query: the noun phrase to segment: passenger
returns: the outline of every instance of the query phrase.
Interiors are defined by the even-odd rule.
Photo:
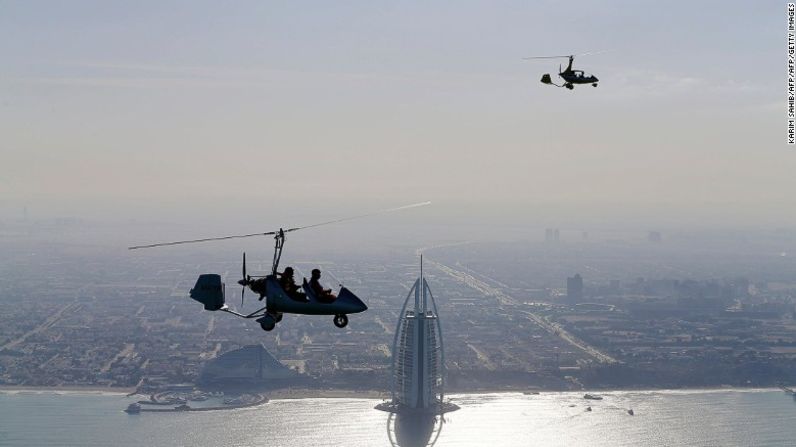
[[[295,301],[307,302],[308,300],[305,294],[300,291],[298,286],[295,282],[294,275],[294,271],[292,267],[288,266],[280,276],[279,283],[288,296]]]
[[[313,269],[312,272],[311,279],[309,284],[311,289],[316,296],[319,301],[324,302],[331,302],[336,299],[336,295],[332,293],[332,289],[324,289],[319,282],[320,276],[321,278],[321,273],[319,269]]]

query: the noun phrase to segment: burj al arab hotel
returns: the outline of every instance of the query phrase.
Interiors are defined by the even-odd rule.
[[[397,414],[394,430],[388,427],[388,433],[394,445],[424,445],[419,440],[424,438],[430,441],[433,434],[438,436],[437,417],[460,408],[444,399],[445,374],[443,340],[439,315],[432,293],[424,277],[421,256],[421,274],[410,290],[401,309],[393,343],[392,380],[391,400],[378,405],[377,409],[391,413],[390,421]],[[402,439],[408,435],[421,438],[410,440]],[[399,425],[412,425],[403,431]]]

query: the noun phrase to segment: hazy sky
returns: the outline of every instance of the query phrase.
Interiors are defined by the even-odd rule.
[[[0,1],[0,217],[18,216],[24,203],[38,215],[58,214],[113,218],[211,208],[223,212],[249,205],[331,203],[365,207],[431,200],[448,207],[512,206],[532,210],[565,208],[646,213],[650,210],[686,214],[695,209],[769,223],[796,224],[794,150],[785,144],[785,2],[775,1],[718,1],[464,2],[345,2],[251,1],[117,2],[103,1]],[[576,59],[576,66],[600,77],[600,87],[583,86],[569,91],[539,84],[541,74],[558,70],[558,61],[522,61],[525,56],[600,51],[612,51]]]

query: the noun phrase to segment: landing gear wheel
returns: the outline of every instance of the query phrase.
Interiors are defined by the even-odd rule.
[[[574,88],[575,87],[571,84],[566,84],[565,87],[570,90],[573,90]]]
[[[597,83],[593,83],[592,85],[593,87],[597,87],[598,84]]]
[[[334,325],[339,328],[343,328],[347,326],[348,322],[348,318],[347,315],[343,314],[339,314],[334,317]]]
[[[270,331],[274,329],[276,325],[277,322],[275,318],[269,314],[257,320],[260,324],[262,329],[265,331]]]

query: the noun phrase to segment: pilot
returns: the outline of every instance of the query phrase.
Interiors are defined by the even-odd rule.
[[[336,299],[336,295],[333,294],[331,289],[324,289],[319,282],[321,275],[321,271],[318,269],[313,269],[311,273],[311,279],[309,284],[311,289],[320,302],[331,302]]]
[[[294,278],[294,270],[291,266],[286,267],[279,280],[280,285],[289,297],[294,300],[304,302],[309,301],[304,293],[300,292]]]

